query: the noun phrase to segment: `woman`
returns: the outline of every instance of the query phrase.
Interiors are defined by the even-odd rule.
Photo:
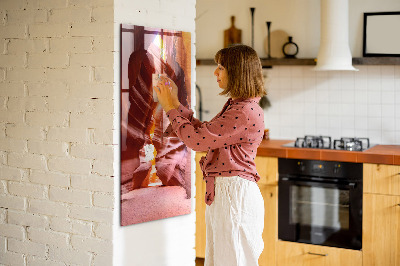
[[[206,156],[201,159],[200,164],[206,184],[206,252],[205,265],[232,266],[258,265],[258,259],[263,249],[262,233],[264,225],[264,208],[263,199],[256,182],[260,179],[254,161],[258,147],[263,138],[264,128],[264,118],[263,111],[258,104],[260,97],[266,94],[264,88],[261,64],[259,58],[253,49],[244,45],[235,45],[218,51],[214,58],[218,66],[214,73],[222,90],[221,95],[225,95],[230,97],[219,114],[214,117],[210,122],[201,122],[193,117],[193,112],[180,104],[176,97],[177,87],[171,80],[165,77],[161,77],[155,89],[159,102],[167,114],[174,132],[188,147],[196,151],[208,151]]]

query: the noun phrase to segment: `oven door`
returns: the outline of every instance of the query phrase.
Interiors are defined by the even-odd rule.
[[[356,182],[345,182],[332,179],[328,180],[311,177],[284,177],[280,176],[279,182],[278,227],[278,238],[282,240],[328,246],[360,250],[362,246],[362,181]]]

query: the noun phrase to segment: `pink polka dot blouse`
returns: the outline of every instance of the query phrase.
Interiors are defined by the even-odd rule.
[[[173,132],[184,142],[186,146],[196,151],[207,151],[207,155],[200,160],[200,166],[203,172],[203,178],[206,183],[205,203],[210,206],[215,197],[214,185],[215,177],[219,176],[224,177],[235,176],[239,176],[248,180],[256,182],[260,179],[254,161],[258,147],[263,139],[264,129],[264,114],[262,109],[258,104],[260,97],[245,99],[228,99],[221,112],[216,115],[210,122],[203,122],[193,117],[193,111],[181,105],[176,109],[170,110],[167,114],[171,124],[167,129],[165,133],[167,135]]]

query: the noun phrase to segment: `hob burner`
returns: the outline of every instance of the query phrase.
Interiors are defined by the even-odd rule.
[[[303,138],[297,138],[295,143],[294,145],[295,147],[312,148],[320,148],[329,149],[331,146],[331,137],[325,136],[315,136],[307,135]]]
[[[341,150],[358,151],[362,151],[369,148],[370,147],[370,143],[368,138],[342,138],[338,140],[334,140],[334,144],[332,148]]]

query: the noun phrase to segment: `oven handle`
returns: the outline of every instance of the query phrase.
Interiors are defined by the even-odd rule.
[[[288,182],[295,185],[302,185],[313,186],[317,185],[319,187],[329,187],[329,188],[333,187],[349,189],[353,189],[357,186],[355,182],[342,182],[328,181],[324,181],[306,180],[297,178],[281,177],[279,181]]]

